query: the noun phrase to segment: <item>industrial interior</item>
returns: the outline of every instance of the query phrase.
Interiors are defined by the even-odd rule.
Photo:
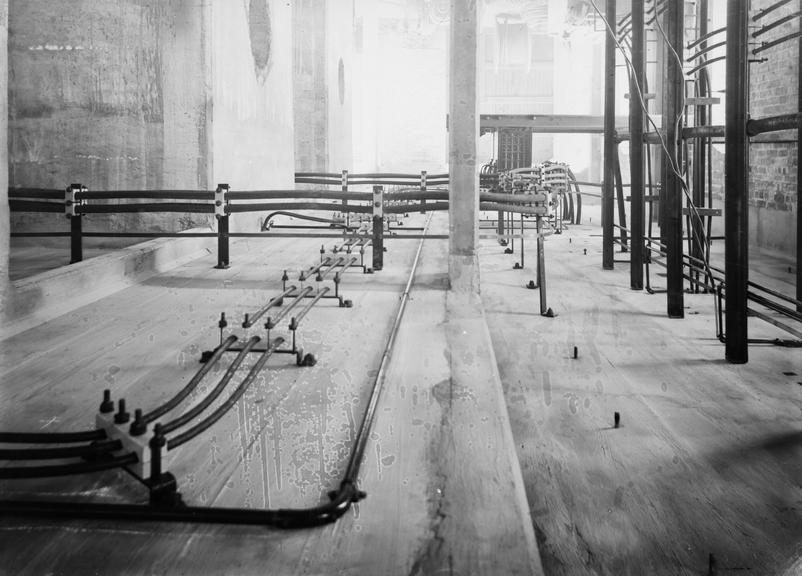
[[[802,0],[104,0],[0,0],[0,67],[7,86],[0,98],[0,432],[0,575],[196,574],[421,575],[802,575],[802,220],[799,209]]]

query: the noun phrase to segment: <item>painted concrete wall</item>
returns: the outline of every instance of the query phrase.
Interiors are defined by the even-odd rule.
[[[321,0],[297,0],[293,5],[293,27],[294,37],[293,68],[295,151],[295,171],[326,171],[328,154],[327,98],[326,35],[326,10],[321,8]]]
[[[300,171],[327,171],[354,170],[354,127],[352,113],[354,101],[353,77],[356,69],[354,61],[354,44],[359,31],[355,29],[355,13],[354,0],[301,0],[293,3],[294,37],[293,67],[295,135],[295,170]]]
[[[9,16],[9,162],[11,186],[63,187],[76,181],[95,189],[141,189],[206,188],[208,179],[206,74],[203,21],[199,7],[182,1],[84,0],[61,2],[50,0],[13,1]],[[190,228],[198,217],[184,216],[157,218],[130,215],[92,218],[112,229],[136,227],[148,222],[159,228],[174,230]],[[53,228],[53,216],[13,215],[14,229]],[[65,218],[57,222],[66,229]]]
[[[352,80],[354,68],[353,61],[354,27],[354,0],[330,0],[326,13],[326,58],[327,98],[328,170],[338,172],[344,169],[353,170],[353,128],[352,119],[353,89]]]
[[[294,158],[292,64],[292,9],[289,2],[274,0],[251,0],[235,3],[225,0],[215,0],[211,3],[212,73],[211,97],[213,104],[212,125],[213,183],[229,183],[233,189],[245,190],[292,187]]]

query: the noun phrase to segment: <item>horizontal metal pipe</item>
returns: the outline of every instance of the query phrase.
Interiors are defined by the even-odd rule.
[[[248,315],[248,320],[243,322],[242,327],[246,329],[251,327],[271,308],[282,302],[284,297],[291,297],[297,289],[296,285],[291,285],[279,295],[272,298],[262,307],[253,314]]]
[[[0,443],[29,443],[34,444],[38,443],[45,444],[72,443],[99,441],[106,439],[107,437],[105,430],[101,429],[88,431],[59,433],[48,433],[0,432]]]
[[[372,201],[373,195],[369,192],[358,192],[324,189],[317,189],[315,190],[275,190],[253,191],[242,191],[228,192],[225,197],[230,200],[257,200],[280,199],[322,199],[364,201],[368,202]]]
[[[802,31],[796,31],[796,32],[789,34],[769,42],[764,42],[759,47],[752,50],[752,54],[756,55],[764,51],[772,48],[779,45],[796,38],[802,37]]]
[[[407,305],[423,247],[423,239],[418,246],[404,290],[401,297],[397,312],[395,317],[371,388],[370,397],[352,449],[343,482],[355,486],[364,455],[365,450],[372,427],[389,365],[390,358],[405,310]],[[426,226],[427,231],[431,220],[432,216],[428,215]]]
[[[150,199],[173,200],[188,200],[209,201],[214,200],[215,195],[215,191],[187,190],[118,190],[114,191],[110,190],[101,191],[90,190],[76,192],[76,199],[80,200],[119,199]]]
[[[296,330],[305,316],[319,301],[322,298],[330,291],[330,287],[323,287],[298,313],[297,315],[292,317],[289,327],[290,330]]]
[[[331,272],[344,263],[345,259],[344,257],[339,257],[326,268],[318,270],[318,274],[316,280],[321,281],[325,279]]]
[[[542,207],[526,206],[492,202],[480,202],[479,209],[485,211],[500,211],[527,214],[535,214],[542,213]]]
[[[319,526],[334,522],[348,510],[352,502],[358,499],[358,493],[352,482],[343,482],[334,499],[322,505],[306,509],[267,509],[184,506],[171,507],[146,505],[79,502],[60,502],[36,500],[0,500],[0,514],[69,519],[80,518],[111,521],[200,523],[269,526],[288,529],[295,529]]]
[[[793,0],[779,0],[779,1],[765,8],[753,16],[753,21],[758,21],[763,18],[770,13],[783,6],[791,2]]]
[[[229,335],[213,353],[207,362],[202,366],[185,386],[169,400],[160,406],[143,415],[143,419],[146,424],[154,421],[175,408],[192,393],[201,381],[221,358],[226,351],[234,344],[238,337],[235,335]]]
[[[29,200],[9,199],[8,203],[10,211],[15,212],[34,212],[57,213],[65,213],[65,207],[64,202],[60,203],[40,201]]]
[[[427,190],[425,191],[416,190],[388,192],[384,194],[385,201],[408,200],[448,200],[448,190],[440,190],[436,189],[432,190]]]
[[[166,237],[173,238],[195,238],[216,237],[219,235],[214,232],[203,233],[183,232],[83,232],[81,236],[86,237],[122,238],[162,238]]]
[[[189,410],[180,416],[167,423],[162,426],[162,430],[164,434],[171,432],[183,426],[202,413],[222,392],[234,376],[236,372],[244,360],[256,344],[260,341],[260,337],[256,336],[252,336],[246,343],[229,366],[223,376],[215,387],[211,391]]]
[[[267,323],[270,329],[274,327],[294,308],[309,294],[313,291],[313,286],[307,286],[286,306],[280,309],[277,318],[268,317]]]
[[[262,203],[232,204],[226,205],[225,210],[227,214],[236,213],[283,210],[314,210],[357,213],[372,213],[372,206],[368,205],[347,204],[315,202],[275,202],[273,203]]]
[[[342,181],[339,179],[330,179],[319,177],[295,177],[295,184],[304,184],[327,185],[341,185]]]
[[[59,465],[12,467],[0,468],[0,479],[23,479],[66,476],[89,473],[117,468],[139,462],[136,453],[129,453],[108,459]]]
[[[726,56],[720,56],[708,59],[702,62],[687,72],[686,73],[687,76],[693,76],[702,69],[706,68],[714,63],[726,60]]]
[[[71,232],[67,231],[62,232],[11,232],[9,237],[71,237]]]
[[[26,198],[51,199],[65,201],[65,189],[26,188],[20,187],[12,187],[8,189],[8,198]]]
[[[802,339],[802,332],[801,332],[774,318],[766,314],[764,314],[751,308],[747,308],[747,312],[751,315],[767,322],[791,334],[800,339]]]
[[[747,132],[750,137],[769,132],[798,129],[799,124],[802,117],[802,113],[793,113],[756,119],[752,119],[747,122]]]
[[[722,41],[705,47],[687,58],[687,61],[692,61],[715,49],[726,46],[726,41]]]
[[[384,214],[393,214],[423,211],[429,212],[434,211],[443,211],[448,210],[449,202],[439,201],[436,202],[428,202],[424,204],[420,203],[414,203],[403,205],[394,205],[384,206]]]
[[[242,396],[265,365],[267,361],[274,352],[285,340],[280,337],[276,337],[268,346],[240,384],[235,390],[215,411],[202,421],[188,430],[168,440],[167,445],[168,450],[174,449],[191,440],[209,428],[231,409]],[[259,337],[254,337],[257,341]]]
[[[721,125],[709,125],[707,126],[702,126],[686,127],[681,129],[681,137],[684,139],[703,138],[724,137],[725,133],[725,126]]]
[[[770,24],[764,26],[752,34],[754,38],[755,38],[766,33],[771,30],[780,26],[783,24],[801,16],[802,16],[802,11],[798,11],[790,14],[775,21]]]
[[[783,315],[798,322],[802,322],[802,313],[798,312],[794,309],[789,308],[750,291],[747,291],[747,298],[752,301]]]
[[[686,47],[688,50],[692,49],[708,39],[721,33],[727,30],[726,25],[701,36],[692,42],[686,45]]]
[[[211,204],[195,203],[183,203],[163,202],[161,203],[114,204],[82,204],[76,207],[76,211],[81,214],[104,213],[108,214],[119,213],[156,213],[171,212],[194,213],[214,213],[215,206]]]
[[[35,460],[58,459],[81,457],[90,457],[102,455],[122,449],[122,442],[119,440],[104,440],[96,443],[82,446],[77,446],[57,448],[35,448],[15,449],[11,450],[5,449],[0,449],[0,460],[24,460],[28,461]]]
[[[332,262],[333,256],[325,256],[320,262],[314,265],[308,269],[301,272],[299,280],[303,281],[310,276],[315,274],[323,267],[328,265]]]

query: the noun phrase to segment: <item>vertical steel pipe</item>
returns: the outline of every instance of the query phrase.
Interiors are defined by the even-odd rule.
[[[604,126],[604,169],[602,196],[602,218],[603,240],[602,265],[604,270],[612,270],[614,266],[614,157],[616,153],[615,126],[615,74],[616,68],[615,39],[612,31],[608,30],[605,42]],[[605,17],[612,27],[616,25],[616,0],[606,0]]]
[[[74,215],[70,217],[70,237],[71,255],[70,264],[81,262],[83,258],[82,243],[82,224],[83,216],[79,215]]]
[[[632,68],[629,86],[629,125],[630,133],[629,146],[630,150],[631,220],[630,288],[634,290],[643,290],[644,236],[644,157],[643,126],[644,114],[642,97],[644,82],[644,39],[645,35],[644,14],[644,0],[632,0],[632,37],[631,58]]]
[[[732,363],[746,363],[748,359],[747,306],[748,272],[748,138],[747,131],[748,109],[748,4],[740,0],[727,0],[726,86],[725,175],[725,279],[726,301],[725,329],[726,337],[726,359]]]
[[[696,137],[693,142],[693,164],[692,168],[693,180],[693,202],[696,207],[705,207],[706,163],[707,137]],[[705,258],[704,245],[705,241],[704,228],[704,221],[691,212],[690,217],[692,242],[690,252],[694,258],[701,260]],[[697,22],[698,38],[704,38],[708,31],[708,0],[701,0],[698,6]],[[697,73],[696,84],[696,96],[701,97],[709,96],[707,69],[702,69]],[[708,125],[708,106],[698,104],[695,108],[694,121],[696,127]],[[694,280],[693,287],[698,293],[699,287],[699,271],[690,273]],[[707,41],[703,39],[698,48],[702,50],[707,49]],[[703,56],[701,61],[706,61],[707,57]]]
[[[797,216],[796,270],[796,299],[802,302],[802,145],[800,145],[800,129],[802,129],[802,120],[798,122],[797,133],[797,151],[798,155],[797,166],[797,206],[796,210]],[[798,112],[802,115],[802,65],[798,70]],[[799,53],[798,51],[799,62],[802,62],[802,37],[799,40]],[[797,310],[802,313],[802,305],[797,305]]]
[[[383,254],[384,250],[383,241],[383,230],[384,226],[383,209],[383,186],[373,186],[374,200],[372,222],[372,262],[374,271],[380,271],[383,267]]]
[[[230,216],[226,215],[217,219],[218,227],[218,251],[218,261],[216,268],[221,269],[225,269],[229,267],[229,220]]]
[[[682,110],[684,90],[684,73],[671,48],[681,57],[684,43],[684,1],[669,2],[665,13],[665,29],[669,44],[666,48],[667,70],[664,85],[665,94],[663,116],[663,122],[668,154],[666,162],[664,215],[667,275],[667,313],[670,318],[684,318],[683,236],[682,219],[682,183],[680,177],[671,166],[677,166],[679,161],[678,138],[676,127],[676,120]]]

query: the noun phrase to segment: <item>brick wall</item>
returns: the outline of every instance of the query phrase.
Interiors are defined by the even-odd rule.
[[[753,138],[750,148],[750,203],[757,218],[788,220],[790,225],[798,208],[797,177],[797,130],[765,134]],[[750,64],[750,114],[753,119],[797,112],[798,105],[799,39],[792,39],[758,54],[753,58],[763,60]],[[793,2],[773,11],[755,22],[751,19],[766,7],[775,4],[777,0],[751,0],[750,24],[759,27],[768,25],[799,10],[799,2]],[[792,253],[796,250],[793,235],[794,226],[790,226],[785,235],[774,235],[769,237],[760,233],[751,240],[759,245]],[[751,40],[755,42],[769,42],[799,30],[799,18],[794,19]],[[750,28],[750,34],[758,33],[759,28]]]

